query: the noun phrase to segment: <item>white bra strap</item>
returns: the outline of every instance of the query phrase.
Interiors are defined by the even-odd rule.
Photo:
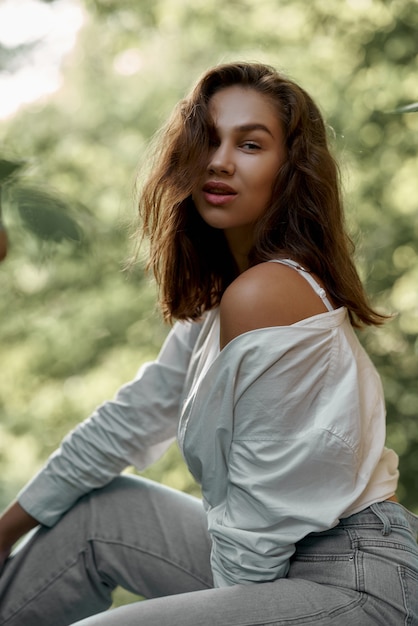
[[[280,263],[288,266],[293,268],[304,277],[313,289],[322,300],[327,309],[330,311],[334,310],[334,308],[327,297],[326,292],[312,276],[309,271],[304,268],[298,263],[290,259],[273,259],[268,262]]]

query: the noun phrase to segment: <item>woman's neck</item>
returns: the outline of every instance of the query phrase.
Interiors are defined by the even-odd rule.
[[[249,254],[253,245],[253,241],[252,232],[240,232],[230,229],[232,230],[225,230],[224,232],[227,243],[231,253],[235,261],[239,271],[241,273],[249,268]]]

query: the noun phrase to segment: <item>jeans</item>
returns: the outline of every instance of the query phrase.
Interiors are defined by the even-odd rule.
[[[210,539],[207,532],[205,515],[199,500],[142,478],[121,476],[106,487],[92,492],[83,498],[51,529],[41,527],[29,537],[8,562],[0,579],[0,624],[10,626],[63,626],[77,622],[77,626],[262,626],[330,625],[347,626],[385,626],[418,625],[418,518],[395,502],[378,503],[343,520],[333,529],[320,533],[312,533],[298,543],[287,577],[270,582],[213,589],[210,565]],[[118,584],[149,599],[109,611],[112,591]]]

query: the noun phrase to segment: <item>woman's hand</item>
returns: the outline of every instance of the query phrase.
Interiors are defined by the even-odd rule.
[[[18,502],[14,502],[10,506],[0,517],[0,574],[5,563],[11,552],[14,543],[30,530],[39,524],[37,520],[31,516],[22,508]]]
[[[10,554],[11,550],[11,548],[6,548],[4,549],[0,549],[0,576],[1,574],[3,569],[6,561]]]

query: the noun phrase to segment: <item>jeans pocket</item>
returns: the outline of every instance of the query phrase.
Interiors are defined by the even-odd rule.
[[[359,574],[358,570],[359,564],[356,557],[356,550],[350,553],[337,555],[311,555],[299,554],[296,558],[291,561],[288,578],[297,578],[311,581],[323,585],[335,586],[348,591],[356,592],[361,591],[358,586]]]
[[[406,616],[404,622],[405,626],[410,626],[418,624],[418,573],[415,572],[404,566],[398,566],[398,571],[403,594]]]

